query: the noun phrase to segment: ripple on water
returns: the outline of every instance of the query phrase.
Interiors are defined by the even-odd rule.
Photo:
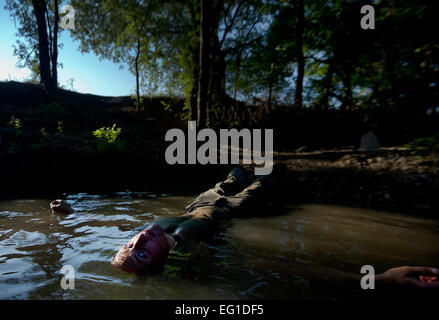
[[[54,280],[47,279],[46,273],[38,264],[33,262],[30,257],[23,257],[19,258],[9,258],[6,263],[0,264],[0,299],[26,299],[34,291],[46,286]]]
[[[78,213],[71,217],[67,217],[58,223],[62,225],[71,227],[91,222],[99,223],[112,222],[116,222],[121,225],[120,221],[127,222],[141,222],[137,218],[127,214],[110,214],[106,215],[100,214],[82,213]]]
[[[77,200],[94,199],[99,199],[104,197],[101,195],[96,195],[84,193],[78,193],[76,194],[69,195],[65,198],[68,200]]]
[[[41,245],[47,243],[47,236],[37,231],[33,232],[29,232],[24,230],[19,230],[21,231],[16,232],[8,238],[0,242],[1,246],[15,246],[15,248],[21,248],[29,246]]]
[[[27,214],[19,212],[9,211],[1,211],[0,213],[0,217],[4,218],[13,219],[17,217],[28,216],[32,214]]]
[[[69,195],[67,200],[78,211],[68,215],[52,215],[45,200],[22,200],[1,202],[0,217],[0,298],[33,298],[96,299],[108,298],[135,299],[209,299],[213,298],[228,299],[301,297],[304,292],[310,297],[333,297],[330,292],[314,292],[307,279],[313,274],[315,278],[330,277],[329,270],[327,275],[309,271],[312,266],[324,270],[327,265],[344,270],[365,262],[382,266],[416,262],[426,264],[437,262],[438,252],[437,248],[439,223],[416,218],[408,219],[396,214],[387,215],[377,212],[364,212],[357,209],[326,206],[304,206],[304,210],[288,213],[284,216],[255,219],[233,219],[218,237],[197,249],[193,247],[184,259],[170,258],[163,274],[146,277],[137,277],[114,269],[109,262],[117,250],[147,222],[162,217],[178,214],[178,207],[183,210],[188,201],[188,197],[173,197],[165,199],[160,195],[153,199],[147,198],[151,193],[136,193],[127,191],[121,193],[115,198],[84,193]],[[59,271],[64,264],[74,266],[77,279],[74,290],[63,292],[59,285],[61,275]]]
[[[115,210],[122,211],[129,211],[132,209],[125,207],[114,207]]]
[[[113,206],[113,202],[110,200],[86,200],[80,199],[78,200],[73,200],[67,201],[72,207],[75,210],[79,212],[93,211],[94,210],[101,209],[107,207]]]
[[[132,197],[140,198],[143,197],[156,197],[156,195],[155,195],[150,192],[145,191],[141,192],[129,191],[128,190],[126,191],[116,192],[115,195],[124,199]]]

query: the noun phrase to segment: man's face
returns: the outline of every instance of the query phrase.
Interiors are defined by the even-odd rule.
[[[150,269],[153,269],[163,263],[169,251],[173,246],[169,236],[166,235],[161,227],[157,224],[153,224],[141,232],[128,241],[128,243],[122,246],[113,259],[113,264],[128,272],[139,273],[146,272]]]

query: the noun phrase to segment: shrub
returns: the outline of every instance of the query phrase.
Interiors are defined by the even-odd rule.
[[[413,155],[427,155],[433,153],[438,153],[439,151],[439,134],[436,135],[431,137],[423,138],[419,138],[412,141],[405,145],[403,146],[409,149]]]
[[[111,151],[123,151],[125,147],[125,142],[119,138],[122,130],[123,129],[115,127],[117,126],[114,123],[112,127],[103,127],[93,131],[93,135],[98,139],[97,152]]]
[[[62,125],[62,121],[58,121],[57,132],[58,135],[62,135],[64,131]]]
[[[21,120],[19,118],[15,118],[15,117],[16,116],[12,115],[10,120],[7,124],[13,129],[16,136],[19,136],[21,133],[21,129],[22,125],[21,124]]]
[[[131,95],[131,99],[132,99],[134,104],[138,110],[141,110],[143,108],[144,102],[144,97],[139,96],[139,106],[137,106],[137,96],[135,95]]]
[[[49,134],[48,133],[45,128],[46,127],[42,127],[40,131],[41,134],[43,138],[47,138]]]
[[[162,100],[160,103],[164,108],[165,111],[172,115],[177,119],[183,120],[186,121],[190,120],[189,108],[189,104],[184,104],[183,107],[182,107],[176,103],[175,102]]]

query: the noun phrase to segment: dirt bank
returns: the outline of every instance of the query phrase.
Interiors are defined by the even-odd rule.
[[[17,197],[23,194],[77,192],[135,189],[153,189],[166,191],[186,192],[191,185],[191,192],[200,192],[225,176],[232,166],[168,165],[163,157],[168,143],[163,139],[167,130],[176,127],[186,128],[187,124],[165,110],[164,105],[172,105],[174,111],[183,107],[182,99],[158,98],[145,98],[144,112],[135,113],[131,97],[103,97],[61,90],[56,97],[48,97],[39,86],[12,82],[0,83],[0,197]],[[416,214],[438,215],[439,209],[439,156],[418,157],[401,148],[381,148],[379,152],[363,153],[350,149],[339,149],[308,151],[302,147],[300,153],[295,150],[275,152],[275,160],[286,164],[288,170],[283,179],[282,198],[297,203],[331,203],[398,211]],[[120,138],[124,143],[122,150],[98,150],[98,142],[92,133],[96,129],[114,124],[123,129]]]
[[[348,149],[315,151],[311,152],[282,152],[275,155],[276,159],[286,164],[288,171],[286,180],[288,184],[289,191],[297,201],[342,204],[420,214],[439,216],[439,157],[435,156],[423,157],[412,155],[403,148],[382,148],[378,151],[366,153]]]

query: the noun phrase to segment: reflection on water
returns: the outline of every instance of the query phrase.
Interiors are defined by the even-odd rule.
[[[377,273],[396,265],[439,265],[439,221],[382,212],[335,206],[306,205],[289,210],[286,214],[246,219],[236,219],[225,223],[217,237],[207,243],[187,244],[172,253],[163,274],[147,277],[139,277],[116,270],[110,264],[111,259],[120,246],[136,233],[135,229],[160,217],[177,216],[184,213],[184,207],[194,198],[166,194],[138,193],[126,191],[107,196],[83,194],[66,195],[66,198],[77,212],[64,216],[52,214],[48,205],[51,199],[32,199],[0,201],[0,299],[254,299],[337,298],[355,295],[356,289],[335,285],[335,280],[347,273],[359,273],[361,266],[368,264],[375,266]],[[72,265],[75,271],[75,290],[63,290],[60,285],[62,275],[60,271],[63,265]]]

